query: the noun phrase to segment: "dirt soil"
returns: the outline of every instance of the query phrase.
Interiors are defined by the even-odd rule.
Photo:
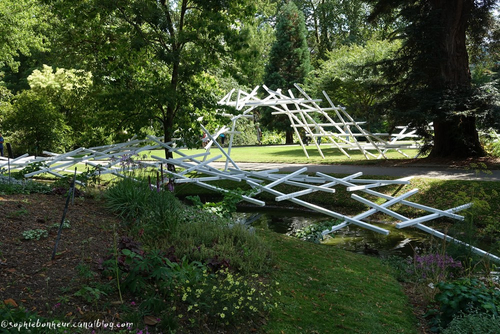
[[[58,227],[61,222],[67,198],[59,195],[32,194],[30,195],[0,195],[0,227],[1,231],[0,242],[0,301],[13,305],[22,305],[28,309],[38,313],[50,320],[52,314],[62,314],[72,318],[84,319],[89,311],[89,306],[81,298],[73,296],[82,286],[84,278],[79,272],[82,267],[92,268],[96,273],[99,261],[107,255],[113,244],[113,225],[119,221],[104,209],[99,201],[83,197],[75,198],[73,204],[69,203],[66,218],[71,226],[62,230],[55,259],[51,260],[57,236]],[[43,229],[48,231],[48,237],[28,240],[23,236],[23,231]],[[109,319],[109,315],[99,317]]]

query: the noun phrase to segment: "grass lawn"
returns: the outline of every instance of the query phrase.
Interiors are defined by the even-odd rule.
[[[306,157],[301,146],[297,145],[277,145],[275,146],[254,146],[232,147],[230,155],[233,160],[237,162],[256,162],[279,163],[299,163],[303,164],[307,163],[318,164],[340,164],[351,163],[364,164],[377,162],[372,156],[369,160],[365,159],[364,155],[358,151],[347,151],[351,158],[346,157],[341,151],[328,145],[321,146],[325,159],[321,157],[315,145],[310,145],[306,147],[309,157]],[[406,159],[408,158],[393,150],[386,153],[386,157],[390,159]],[[204,149],[184,149],[180,151],[187,155],[192,155],[206,152]],[[153,151],[144,153],[161,157],[165,157],[164,151],[160,150]],[[216,148],[210,149],[210,157],[214,157],[223,154]],[[417,150],[406,150],[404,151],[411,159],[417,155]],[[372,150],[372,153],[378,156],[378,152]],[[220,160],[225,161],[224,155]]]
[[[271,232],[261,232],[273,248],[278,265],[272,277],[280,282],[279,289],[281,293],[277,301],[278,307],[271,314],[267,324],[263,327],[264,333],[382,333],[417,333],[417,324],[407,297],[387,266],[382,265],[379,259],[347,252],[334,247],[309,243]]]

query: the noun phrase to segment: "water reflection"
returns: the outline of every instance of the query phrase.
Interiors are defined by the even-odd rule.
[[[414,228],[396,229],[392,224],[372,224],[381,227],[390,231],[390,235],[386,236],[354,225],[350,225],[340,230],[333,233],[322,241],[323,244],[330,245],[354,252],[363,253],[367,244],[370,249],[377,250],[380,255],[385,256],[391,255],[408,256],[413,256],[415,250],[423,248],[430,241],[430,236]],[[297,230],[301,230],[310,225],[325,222],[332,219],[316,213],[282,209],[259,208],[257,209],[252,208],[235,214],[238,219],[247,219],[259,213],[259,217],[251,224],[255,226],[267,228],[275,232],[284,234],[291,235]]]

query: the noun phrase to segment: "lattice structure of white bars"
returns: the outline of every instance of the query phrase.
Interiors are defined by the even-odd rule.
[[[363,173],[356,173],[340,179],[320,172],[313,176],[308,175],[306,166],[290,174],[279,173],[279,169],[256,171],[243,171],[238,166],[215,140],[217,133],[226,129],[224,127],[212,135],[202,126],[208,137],[222,154],[211,157],[209,151],[198,154],[189,155],[174,147],[173,142],[163,143],[159,138],[150,136],[144,140],[133,139],[124,143],[86,149],[82,148],[63,154],[46,153],[50,157],[38,158],[24,156],[8,161],[17,168],[21,168],[32,162],[43,162],[48,166],[24,176],[29,177],[43,173],[49,173],[58,177],[64,176],[61,172],[75,172],[68,168],[82,162],[97,167],[99,174],[110,174],[121,177],[131,177],[131,173],[126,172],[142,167],[152,167],[160,170],[164,164],[172,164],[180,169],[174,172],[165,170],[169,178],[157,184],[163,187],[168,181],[176,184],[191,183],[218,192],[228,192],[231,191],[209,183],[221,179],[247,183],[255,190],[251,195],[243,196],[243,200],[259,206],[265,206],[265,202],[253,197],[264,191],[275,196],[275,201],[288,201],[342,221],[328,230],[323,231],[324,236],[352,224],[386,235],[390,231],[361,220],[377,212],[381,212],[402,221],[396,224],[397,229],[413,226],[439,238],[458,243],[470,248],[474,252],[500,263],[499,257],[444,234],[423,224],[425,222],[441,217],[463,220],[464,217],[454,213],[469,208],[471,203],[446,210],[440,210],[406,200],[419,190],[415,189],[397,197],[393,197],[373,190],[373,188],[394,184],[409,184],[409,178],[393,180],[376,180],[358,179]],[[372,208],[353,217],[333,211],[303,200],[298,197],[314,192],[320,191],[332,196],[334,202],[335,190],[333,186],[344,185],[347,191],[353,192],[358,191],[387,200],[382,204],[377,204],[353,193],[352,198]],[[137,164],[128,164],[128,158],[137,156],[141,152],[165,147],[180,157],[167,159],[152,155],[153,161],[141,162]],[[429,212],[429,214],[414,219],[410,219],[388,208],[397,203]],[[226,168],[222,171],[209,164],[226,155],[227,162],[231,162],[233,168]],[[303,189],[286,194],[276,189],[279,184],[286,184]],[[146,142],[156,144],[142,146]]]
[[[319,140],[324,140],[332,146],[338,149],[349,158],[348,150],[359,150],[367,159],[374,158],[386,158],[385,153],[392,148],[406,157],[408,157],[401,149],[419,148],[417,142],[418,137],[415,132],[407,127],[399,127],[400,131],[397,135],[392,135],[390,140],[383,140],[383,136],[389,137],[389,134],[379,133],[375,134],[366,130],[361,126],[366,122],[357,122],[347,113],[344,107],[335,106],[327,94],[323,93],[330,106],[325,108],[319,106],[320,99],[312,99],[297,83],[295,86],[302,96],[296,98],[289,89],[288,96],[279,89],[275,91],[263,86],[268,96],[262,99],[257,96],[258,86],[249,93],[239,90],[235,93],[234,89],[219,101],[219,105],[232,106],[243,113],[232,118],[232,127],[229,145],[230,152],[235,126],[235,121],[240,117],[253,117],[251,113],[258,107],[268,107],[274,109],[273,115],[283,114],[287,115],[306,157],[309,157],[301,132],[315,145],[321,157],[325,158]],[[358,137],[364,137],[366,142],[359,141]],[[351,128],[355,128],[358,132],[353,132]],[[377,155],[369,151],[378,151]]]
[[[35,163],[41,163],[39,170],[24,174],[24,178],[30,178],[34,176],[46,173],[61,178],[65,176],[63,173],[75,173],[71,168],[79,164],[85,164],[96,168],[95,173],[101,175],[106,174],[110,174],[121,177],[128,177],[127,173],[134,169],[146,166],[159,168],[161,163],[156,161],[148,162],[141,162],[141,164],[129,164],[129,158],[133,157],[137,158],[141,152],[162,148],[158,145],[147,145],[146,140],[139,140],[134,137],[127,142],[97,147],[87,148],[81,148],[62,154],[57,154],[52,152],[44,151],[44,157],[36,157],[25,154],[13,159],[9,159],[0,157],[0,170],[4,173],[20,171],[29,165]]]
[[[463,216],[454,213],[469,208],[472,204],[470,203],[446,210],[441,210],[409,201],[406,199],[418,192],[417,188],[397,197],[393,197],[373,190],[373,188],[396,184],[409,184],[410,177],[394,180],[381,180],[359,179],[361,172],[350,175],[343,178],[338,178],[319,172],[314,177],[307,174],[307,166],[289,174],[281,174],[278,169],[255,171],[242,171],[234,161],[229,159],[234,168],[227,168],[221,171],[209,165],[223,155],[218,155],[208,159],[209,152],[189,156],[172,147],[169,143],[165,144],[154,138],[149,138],[159,145],[177,153],[181,158],[164,159],[153,155],[153,157],[164,164],[172,164],[182,168],[182,172],[170,173],[177,183],[192,183],[217,192],[228,192],[230,191],[213,185],[208,182],[223,179],[239,182],[244,181],[254,189],[252,195],[242,196],[244,200],[259,206],[265,206],[265,202],[252,197],[264,192],[272,194],[276,201],[288,200],[296,204],[331,217],[342,220],[341,224],[333,226],[330,230],[323,231],[323,236],[352,224],[383,234],[388,236],[389,230],[361,221],[379,211],[402,221],[396,224],[397,229],[413,226],[436,237],[464,245],[476,253],[500,263],[500,258],[492,254],[424,225],[422,223],[442,217],[463,220]],[[377,204],[353,193],[352,198],[371,207],[371,209],[352,217],[327,209],[299,198],[304,195],[319,191],[334,196],[335,190],[333,186],[342,185],[350,192],[360,191],[387,200],[382,204]],[[400,204],[429,212],[429,214],[413,219],[408,218],[390,209],[394,204]],[[281,184],[286,184],[303,189],[286,194],[274,188]],[[222,147],[215,141],[216,136],[211,134],[202,126],[208,137],[227,158],[229,157]],[[199,177],[193,177],[190,172],[197,172]],[[332,201],[336,200],[332,196]]]

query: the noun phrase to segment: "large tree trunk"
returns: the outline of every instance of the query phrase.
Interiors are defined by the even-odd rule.
[[[463,158],[484,156],[485,153],[480,143],[478,133],[476,129],[476,125],[475,116],[467,117],[455,117],[450,120],[438,120],[434,121],[434,145],[430,155],[430,157],[442,157],[463,159]]]
[[[437,92],[464,92],[471,92],[471,77],[469,69],[468,56],[466,45],[466,31],[474,0],[430,0],[432,11],[436,13],[437,24],[435,28],[440,26],[442,30],[435,44],[437,48],[436,53],[430,57],[437,63],[429,65],[430,72],[438,71],[436,73],[428,73],[430,79],[429,87]],[[454,110],[445,117],[441,116],[434,119],[434,145],[430,157],[437,157],[460,158],[482,156],[486,154],[481,146],[476,128],[476,120],[473,115],[457,114],[466,110],[465,106],[458,106],[459,110]]]

